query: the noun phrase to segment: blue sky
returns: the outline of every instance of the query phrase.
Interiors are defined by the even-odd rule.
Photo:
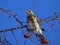
[[[33,6],[32,0],[0,0],[0,7],[6,9],[7,10],[11,10],[14,14],[18,14],[18,16],[17,16],[20,21],[21,19],[22,23],[23,21],[26,22],[26,19],[27,15],[25,11],[27,9],[31,9],[34,13],[37,18],[37,16],[35,10]],[[48,16],[52,16],[54,13],[55,12],[60,12],[60,0],[33,0],[35,1],[36,9],[38,13],[39,18],[43,18],[41,19],[48,17]],[[56,29],[56,32],[50,30],[52,29],[49,29],[46,23],[42,23],[42,27],[46,29],[46,33],[45,31],[44,34],[45,38],[48,34],[50,35],[46,38],[51,45],[60,45],[59,41],[60,43],[60,35],[59,37],[60,31],[60,27],[59,29],[60,25],[58,23],[60,22],[56,21],[55,24],[56,22],[56,26],[53,27]],[[18,26],[18,25],[12,16],[9,20],[8,15],[9,14],[0,13],[0,29],[4,29]],[[16,31],[14,31],[15,35],[15,37],[16,35],[18,39],[19,37],[19,42],[20,40],[19,44],[24,45],[24,40],[26,39],[24,39],[20,30],[20,29]],[[10,43],[14,43],[12,44],[15,45],[14,37],[12,36],[11,32],[6,32],[7,39],[8,41],[9,39]],[[31,45],[32,45],[29,40],[27,40],[27,44],[26,45],[30,44]],[[24,24],[25,24],[25,23],[24,22]]]

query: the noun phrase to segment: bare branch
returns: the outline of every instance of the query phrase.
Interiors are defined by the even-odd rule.
[[[57,20],[60,20],[60,18],[56,18],[54,19],[47,20],[43,19],[40,19],[39,22],[49,22]]]
[[[16,45],[18,45],[18,40],[15,35],[12,29],[11,32],[16,41]]]
[[[18,29],[23,28],[20,26],[13,28],[3,29],[5,30],[0,30],[0,34],[2,32],[5,32]]]
[[[46,18],[38,20],[40,21],[38,22],[48,22],[58,20],[60,20],[60,14],[55,14],[52,16],[50,16]]]
[[[8,11],[2,8],[0,8],[0,12],[1,11],[10,15],[9,18],[10,16],[14,17],[15,20],[22,26],[23,26],[22,22],[16,17],[17,15],[18,14],[14,14],[10,11]]]

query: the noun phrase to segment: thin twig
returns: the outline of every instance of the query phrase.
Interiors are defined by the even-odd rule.
[[[16,14],[14,14],[10,11],[8,11],[2,8],[0,8],[0,11],[4,12],[15,18],[16,21],[22,26],[23,26],[22,22],[16,17]]]
[[[46,18],[38,20],[40,21],[38,22],[48,22],[58,20],[60,20],[60,16],[59,18],[60,15],[55,14],[52,16],[50,16]]]
[[[5,32],[9,31],[18,29],[23,28],[19,26],[14,28],[3,29],[5,30],[0,30],[0,34],[1,32]]]
[[[40,19],[39,22],[49,22],[57,20],[60,20],[60,18],[57,18],[53,19],[49,19],[51,20],[45,19],[47,20],[43,19]]]
[[[14,34],[14,33],[12,29],[11,32],[14,37],[16,41],[16,45],[18,45],[18,41]]]

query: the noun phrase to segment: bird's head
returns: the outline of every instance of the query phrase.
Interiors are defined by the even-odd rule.
[[[25,11],[29,17],[30,16],[34,14],[33,13],[32,10],[28,9],[25,10]]]

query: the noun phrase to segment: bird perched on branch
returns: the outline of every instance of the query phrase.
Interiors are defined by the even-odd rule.
[[[26,9],[27,16],[27,20],[28,28],[34,32],[36,32],[37,35],[40,39],[42,44],[48,44],[48,43],[42,34],[42,29],[44,30],[42,27],[41,29],[41,25],[39,23],[38,19],[34,16],[33,12],[29,9]]]

